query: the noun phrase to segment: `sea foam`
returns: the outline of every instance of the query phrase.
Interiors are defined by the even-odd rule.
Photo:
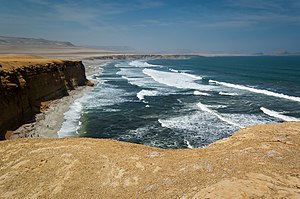
[[[133,61],[129,62],[129,63],[128,65],[136,67],[146,68],[149,67],[159,67],[161,66],[157,65],[150,64],[144,61],[137,60]]]
[[[183,75],[185,75],[192,78],[196,80],[201,80],[202,78],[202,77],[188,73],[184,72],[181,72],[177,70],[170,68],[168,69],[172,72],[179,73]]]
[[[172,72],[179,73],[179,71],[171,68],[168,69]]]
[[[201,79],[201,77],[192,75],[188,75],[180,73],[170,72],[161,71],[150,69],[145,69],[144,68],[143,73],[149,76],[154,80],[162,84],[164,84],[168,86],[174,87],[182,89],[186,89],[205,90],[210,90],[212,87],[208,85],[202,85],[195,82],[195,80],[197,80]]]
[[[234,88],[242,90],[246,90],[252,92],[266,95],[275,97],[282,98],[294,101],[300,102],[300,97],[291,96],[279,93],[273,92],[268,90],[258,89],[241,85],[224,82],[221,82],[213,80],[209,80],[210,83],[213,83],[221,85],[228,87]]]
[[[284,121],[300,121],[300,119],[293,117],[280,114],[280,113],[273,110],[270,110],[266,108],[262,107],[259,109],[264,112],[266,114],[272,117],[278,118]]]
[[[208,93],[198,91],[194,91],[194,93],[192,94],[196,95],[209,96],[211,95]]]
[[[241,128],[245,128],[244,127],[231,121],[228,119],[220,115],[216,112],[210,109],[205,105],[199,102],[198,104],[197,102],[197,106],[203,111],[208,112],[214,115],[220,119],[221,120],[231,125],[236,126]]]
[[[195,111],[187,114],[183,114],[179,116],[162,119],[157,119],[161,127],[171,129],[172,133],[173,139],[178,139],[178,138],[182,139],[187,148],[195,148],[202,147],[214,141],[227,136],[239,129],[239,127],[233,126],[227,123],[219,122],[219,119],[213,115],[207,112]]]
[[[219,95],[232,96],[236,96],[239,94],[235,93],[231,93],[223,92],[219,92]]]
[[[83,96],[82,98],[76,99],[72,105],[70,107],[69,111],[65,112],[64,115],[64,119],[65,119],[60,130],[57,132],[59,138],[76,136],[75,135],[75,133],[78,134],[78,131],[80,127],[81,123],[80,121],[82,108],[82,104]]]
[[[184,141],[189,149],[193,149],[194,148],[190,143],[188,140],[184,139]]]
[[[154,90],[141,90],[141,91],[137,93],[137,98],[142,101],[145,99],[145,96],[157,96],[159,92]]]

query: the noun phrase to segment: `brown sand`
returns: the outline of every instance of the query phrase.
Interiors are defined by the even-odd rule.
[[[264,125],[258,125],[240,130],[230,137],[216,142],[204,149],[178,150],[166,150],[128,143],[102,139],[20,139],[0,142],[0,198],[300,198],[300,123],[294,122]]]
[[[34,65],[41,64],[54,63],[58,63],[62,61],[63,60],[57,59],[51,59],[37,56],[21,55],[0,55],[0,64],[2,69],[7,70],[12,70],[21,67]]]

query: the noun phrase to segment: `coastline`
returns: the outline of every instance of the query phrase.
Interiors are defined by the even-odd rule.
[[[76,138],[77,139],[68,138],[56,139],[59,131],[64,121],[64,115],[75,100],[83,96],[85,92],[93,88],[86,86],[81,86],[68,92],[68,96],[55,100],[43,102],[41,108],[43,112],[35,116],[36,122],[23,125],[13,133],[12,140],[0,141],[2,156],[0,168],[0,197],[12,197],[17,198],[26,197],[77,198],[94,198],[100,195],[107,198],[133,198],[137,196],[147,198],[157,197],[162,198],[215,198],[219,197],[236,198],[258,198],[262,197],[273,198],[295,198],[300,196],[299,188],[300,184],[299,144],[300,122],[286,122],[275,124],[254,125],[237,131],[227,138],[221,139],[203,148],[187,149],[164,149],[108,139]],[[88,61],[83,60],[86,76],[90,76],[96,73],[102,73],[100,67],[114,60],[104,60]],[[34,139],[36,136],[43,139]],[[27,136],[33,139],[26,139]]]
[[[25,124],[21,126],[10,135],[10,139],[23,138],[33,138],[37,137],[44,138],[58,138],[57,132],[59,131],[64,120],[64,114],[69,108],[72,103],[77,99],[83,96],[83,94],[86,89],[91,89],[88,87],[81,87],[69,92],[69,95],[64,97],[60,99],[54,100],[46,104],[47,108],[43,111],[35,116],[35,121],[31,123]]]
[[[9,131],[6,136],[7,139],[28,138],[58,138],[58,133],[64,121],[64,113],[67,112],[76,99],[78,99],[83,96],[86,91],[87,91],[93,88],[89,86],[82,86],[78,87],[74,90],[69,91],[69,95],[58,99],[43,103],[44,108],[42,108],[42,112],[37,114],[35,117],[35,121],[31,123],[24,124],[14,131]],[[90,80],[89,77],[94,74],[101,73],[101,66],[111,62],[110,60],[100,60],[95,64],[88,64],[90,62],[82,60],[85,67],[85,72],[88,79]]]

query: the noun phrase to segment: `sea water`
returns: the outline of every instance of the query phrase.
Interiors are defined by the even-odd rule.
[[[86,92],[82,98],[76,100],[69,111],[65,113],[65,120],[59,133],[59,137],[77,136],[82,137],[107,138],[165,148],[194,148],[203,147],[219,139],[227,137],[236,131],[251,125],[271,123],[286,121],[300,121],[300,57],[275,57],[194,57],[186,59],[164,59],[154,60],[114,61],[101,67],[101,73],[89,77],[96,83],[94,88],[90,91]]]

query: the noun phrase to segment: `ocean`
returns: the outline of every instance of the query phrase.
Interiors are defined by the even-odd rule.
[[[164,148],[195,148],[204,147],[215,141],[229,136],[238,130],[251,125],[281,122],[286,121],[300,121],[300,57],[295,56],[283,57],[262,56],[238,57],[195,57],[190,58],[122,61],[114,61],[105,65],[101,66],[101,73],[88,77],[96,83],[93,89],[84,93],[83,97],[76,100],[65,114],[65,120],[59,132],[59,137],[83,137],[106,138]],[[85,65],[97,65],[97,59],[84,61]]]

